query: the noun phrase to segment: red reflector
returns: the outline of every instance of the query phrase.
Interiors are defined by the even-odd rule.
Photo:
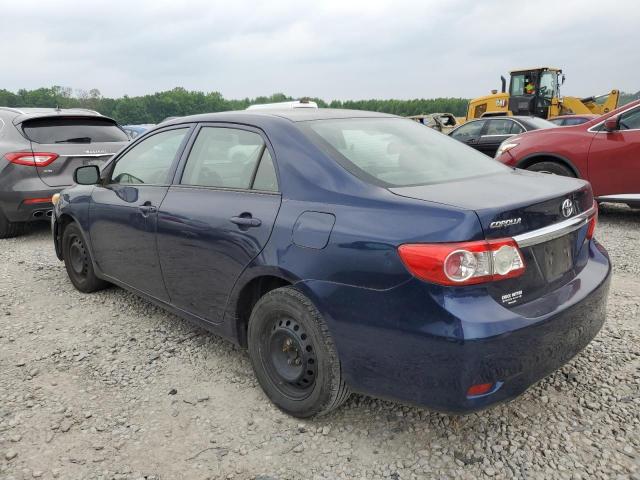
[[[42,198],[33,198],[25,199],[22,204],[28,204],[26,205],[32,204],[51,203],[51,197],[46,197]]]
[[[40,152],[12,152],[5,154],[5,157],[8,161],[14,164],[29,166],[42,167],[49,165],[58,158],[58,154],[54,153]]]
[[[595,213],[590,219],[588,225],[587,233],[586,235],[587,239],[592,239],[596,228],[598,217],[598,206],[597,202],[594,202]]]
[[[491,391],[494,385],[493,383],[485,383],[481,384],[472,385],[467,391],[467,396],[469,397],[483,395]]]

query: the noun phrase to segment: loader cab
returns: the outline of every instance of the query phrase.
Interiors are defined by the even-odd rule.
[[[559,97],[559,91],[561,70],[547,67],[512,71],[511,76],[509,90],[509,109],[513,115],[534,116],[547,119],[549,116],[549,110],[554,100]]]

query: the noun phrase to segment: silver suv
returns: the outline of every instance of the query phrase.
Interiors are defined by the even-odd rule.
[[[115,121],[96,112],[82,109],[18,108],[0,107],[0,239],[22,234],[26,223],[40,219],[47,220],[51,215],[51,196],[73,183],[73,173],[78,166],[93,164],[101,165],[129,141],[128,137]]]

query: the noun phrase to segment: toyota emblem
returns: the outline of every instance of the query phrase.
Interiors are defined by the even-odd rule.
[[[561,210],[564,217],[567,218],[571,216],[574,212],[574,207],[573,202],[569,199],[567,199],[563,201]]]

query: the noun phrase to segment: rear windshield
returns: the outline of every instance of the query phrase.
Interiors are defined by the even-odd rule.
[[[46,118],[30,120],[23,123],[23,130],[28,139],[36,143],[44,144],[67,143],[123,142],[128,140],[126,133],[119,128],[113,121],[107,119],[82,117],[59,117],[55,118]]]
[[[471,177],[501,172],[507,167],[479,152],[430,128],[411,120],[399,118],[353,118],[301,122],[301,128],[331,156],[358,177],[375,184],[390,187],[406,186],[439,183]]]

